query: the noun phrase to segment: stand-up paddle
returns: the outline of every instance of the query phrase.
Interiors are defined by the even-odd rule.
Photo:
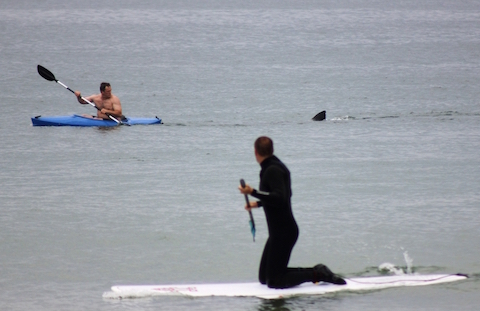
[[[249,212],[250,219],[249,222],[251,230],[251,231],[253,238],[254,243],[255,241],[255,235],[256,231],[255,224],[251,210]],[[245,186],[245,181],[242,179],[240,179],[240,183],[243,189]],[[246,195],[245,193],[245,199],[248,206],[250,206],[250,205],[247,193]]]
[[[54,81],[73,93],[75,93],[74,91],[60,81],[56,79],[53,73],[44,67],[38,64],[37,69],[38,73],[45,79],[49,81]],[[96,106],[96,105],[85,98],[81,97],[84,101],[96,108],[96,109],[100,111],[101,109]],[[107,114],[107,116],[118,124],[122,124],[123,125],[124,123],[120,121],[111,115]]]

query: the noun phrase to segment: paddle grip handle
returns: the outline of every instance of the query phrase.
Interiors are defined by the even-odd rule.
[[[251,210],[249,210],[249,214],[251,227],[253,238],[254,243],[255,241],[255,233],[256,229],[255,228],[255,224]],[[240,183],[243,189],[246,185],[244,179],[240,179]],[[250,207],[249,199],[247,194],[245,194],[245,198],[247,205],[248,206]]]
[[[255,226],[254,223],[253,216],[251,211],[249,211],[250,219],[252,222],[253,226]],[[248,207],[249,206],[250,208],[249,198],[248,200],[248,196],[249,195],[245,194],[245,199]],[[244,180],[242,179],[240,179],[240,183],[243,189],[244,187],[245,189],[245,185],[246,185]]]
[[[245,183],[244,179],[240,179],[240,183],[243,189],[244,188],[245,188],[246,183]],[[245,199],[248,206],[250,206],[249,199],[248,200],[248,196],[249,195],[245,194]]]

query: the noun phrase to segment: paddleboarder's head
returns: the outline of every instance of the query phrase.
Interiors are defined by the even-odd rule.
[[[257,138],[254,144],[255,151],[255,155],[258,163],[264,162],[263,161],[263,160],[273,155],[274,150],[273,146],[273,142],[270,138],[265,136],[260,136],[262,137]]]

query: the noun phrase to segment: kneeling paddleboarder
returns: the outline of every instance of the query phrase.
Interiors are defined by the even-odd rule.
[[[259,273],[259,281],[271,288],[289,288],[305,282],[327,282],[342,285],[346,284],[345,280],[336,275],[325,265],[319,264],[311,268],[289,268],[288,264],[291,252],[297,240],[299,232],[298,227],[293,215],[291,205],[291,183],[289,170],[273,153],[273,142],[269,137],[261,136],[255,142],[254,147],[256,160],[261,165],[259,190],[254,189],[247,184],[245,187],[239,186],[240,193],[256,197],[260,201],[252,202],[244,208],[249,211],[253,208],[263,207],[266,217],[269,235],[261,259]]]

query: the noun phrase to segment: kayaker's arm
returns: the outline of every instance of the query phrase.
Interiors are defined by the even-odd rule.
[[[81,104],[87,104],[87,102],[83,100],[81,95],[80,91],[75,91],[74,93],[77,98],[78,102]],[[88,97],[87,100],[91,101]]]
[[[101,109],[100,112],[106,115],[111,115],[117,117],[122,117],[122,107],[119,98],[113,95],[112,98],[112,110],[104,108]]]

